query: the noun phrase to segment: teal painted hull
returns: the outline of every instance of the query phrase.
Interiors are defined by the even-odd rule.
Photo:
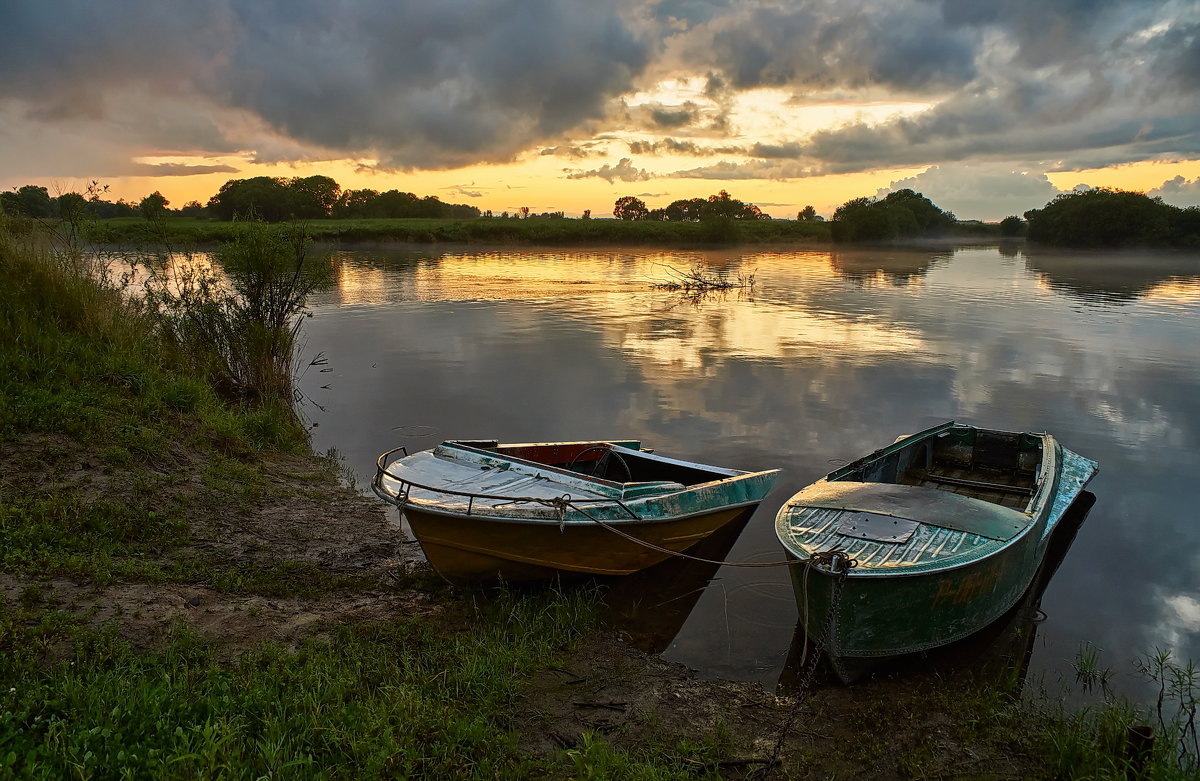
[[[1005,614],[1026,593],[1039,570],[1056,524],[1096,471],[1096,463],[1063,449],[1046,435],[1043,446],[1048,449],[1041,466],[1029,472],[1037,475],[1027,507],[1006,511],[1010,517],[1025,517],[1025,525],[1014,533],[984,527],[992,537],[975,534],[965,525],[958,529],[916,527],[911,541],[867,541],[831,533],[827,528],[844,529],[849,514],[861,515],[861,507],[837,507],[829,500],[817,508],[804,504],[805,497],[822,496],[821,491],[804,490],[781,509],[776,528],[787,552],[795,558],[806,559],[816,551],[842,547],[852,556],[862,556],[864,563],[841,578],[820,565],[794,566],[791,571],[801,625],[814,644],[824,639],[824,649],[840,678],[849,682],[871,662],[946,645],[976,633]],[[912,442],[899,443],[867,457],[881,463],[906,457],[901,450],[920,447],[917,434]],[[962,552],[930,556],[928,549],[955,544]],[[945,495],[936,489],[903,486],[904,491],[928,491],[936,499]],[[848,483],[852,487],[879,488],[875,483]],[[941,517],[937,523],[955,526],[957,519]],[[888,513],[887,506],[872,506],[872,513]],[[848,467],[831,475],[835,480],[847,474]],[[921,548],[922,556],[907,552]],[[861,470],[850,477],[861,478]]]

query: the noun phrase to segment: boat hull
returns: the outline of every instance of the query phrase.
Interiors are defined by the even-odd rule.
[[[882,660],[944,646],[979,632],[1008,612],[1029,589],[1041,567],[1056,525],[1098,469],[1095,463],[1061,447],[1050,435],[991,431],[960,426],[950,422],[893,443],[807,487],[783,505],[775,527],[789,557],[810,562],[791,569],[801,626],[812,643],[820,645],[840,679],[848,683]],[[938,454],[963,455],[963,443],[977,442],[972,458],[988,458],[1017,468],[985,481],[975,476],[952,476],[942,471],[945,462],[935,463],[933,443],[944,439]],[[817,550],[861,558],[847,573],[836,574],[812,557]],[[1019,496],[1015,507],[979,495]],[[1012,453],[1001,453],[993,443],[1012,444]],[[1033,473],[1025,484],[1016,469]],[[1036,470],[1029,468],[1040,452]]]
[[[685,552],[725,526],[753,514],[755,506],[727,507],[712,512],[641,524],[621,523],[620,531],[670,552],[659,551],[625,538],[599,525],[553,524],[442,514],[407,506],[402,511],[430,564],[445,578],[455,581],[527,581],[561,577],[628,575],[658,564],[671,556],[671,552]]]
[[[829,617],[839,578],[818,567],[793,566],[791,574],[802,626],[811,639],[822,639],[838,676],[851,681],[866,667],[861,662],[920,652],[957,641],[984,628],[1008,611],[1030,587],[1045,550],[1041,535],[1029,535],[991,556],[951,570],[940,570],[905,576],[847,577],[841,581],[836,613]]]

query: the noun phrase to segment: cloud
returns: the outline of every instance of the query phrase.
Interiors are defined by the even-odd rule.
[[[917,176],[895,181],[875,194],[881,198],[889,192],[907,188],[921,193],[942,209],[953,212],[959,219],[999,220],[1011,215],[1021,216],[1028,210],[1042,207],[1060,193],[1043,173],[1032,171],[1019,171],[1003,166],[960,165],[932,167]]]
[[[730,146],[723,146],[715,147],[703,146],[694,141],[677,139],[668,137],[656,141],[638,140],[626,142],[631,153],[642,155],[653,155],[664,154],[703,157],[731,154],[745,154],[746,150],[740,147]]]
[[[1150,190],[1146,194],[1152,197],[1161,197],[1166,203],[1183,208],[1195,207],[1200,206],[1200,178],[1189,181],[1182,176],[1177,176],[1165,182],[1157,188]]]
[[[650,173],[644,170],[635,168],[629,158],[622,158],[615,167],[607,164],[598,169],[589,171],[580,171],[568,172],[566,179],[582,179],[595,177],[604,179],[611,183],[619,180],[628,182],[648,180],[652,178]]]
[[[239,169],[225,164],[205,165],[198,165],[179,163],[159,163],[157,164],[136,164],[122,171],[121,175],[146,176],[184,176],[217,173],[237,173]]]
[[[577,145],[566,144],[557,146],[544,148],[537,153],[541,156],[548,156],[563,157],[571,159],[581,159],[602,156],[605,152],[596,148],[596,144],[587,144]]]
[[[20,104],[28,121],[91,123],[102,129],[115,118],[113,99],[138,94],[146,107],[132,115],[152,123],[164,97],[181,96],[220,115],[242,112],[279,136],[318,150],[337,150],[342,157],[376,158],[381,168],[446,167],[487,160],[509,160],[541,139],[550,139],[604,115],[609,100],[626,92],[649,59],[649,46],[623,17],[623,3],[591,3],[584,0],[458,0],[442,3],[382,0],[348,3],[319,0],[219,0],[209,3],[165,3],[154,0],[132,0],[114,8],[89,3],[19,4],[5,8],[0,34],[0,101]],[[168,126],[158,143],[178,144]]]
[[[628,138],[632,155],[736,156],[744,159],[674,173],[675,178],[788,178],[909,167],[1069,170],[1140,161],[1200,158],[1200,25],[1193,0],[680,0],[593,2],[586,0],[357,0],[212,0],[203,3],[127,0],[117,5],[67,0],[55,3],[5,3],[0,36],[0,165],[6,177],[133,172],[133,158],[168,148],[208,157],[246,152],[257,163],[351,159],[383,172],[447,168],[541,153],[577,159],[593,154],[588,143]],[[746,90],[786,90],[798,105],[834,96],[853,101],[925,102],[929,110],[883,122],[863,120],[814,132],[775,127],[770,137],[747,137],[734,108]],[[624,161],[568,175],[638,182],[650,175]],[[672,97],[655,86],[682,80],[699,85]]]

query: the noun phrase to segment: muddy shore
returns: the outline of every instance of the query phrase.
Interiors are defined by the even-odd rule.
[[[589,634],[557,665],[534,674],[516,707],[521,749],[545,757],[563,757],[596,733],[615,746],[633,751],[654,741],[698,739],[720,734],[726,755],[713,767],[695,769],[728,777],[825,778],[901,778],[924,777],[1027,778],[1041,775],[1031,759],[1013,751],[1018,742],[1001,724],[981,724],[970,713],[966,692],[951,690],[936,668],[883,677],[851,687],[839,686],[818,673],[799,693],[776,694],[753,684],[699,679],[693,671],[635,647],[620,627],[609,623]],[[121,635],[140,648],[157,648],[181,621],[233,656],[266,640],[291,646],[350,622],[382,622],[413,614],[435,619],[452,632],[464,622],[463,604],[478,597],[445,584],[430,569],[384,505],[341,484],[327,462],[301,456],[279,455],[261,471],[268,483],[249,497],[193,503],[188,544],[163,552],[163,567],[185,558],[215,562],[227,572],[271,573],[280,588],[256,588],[257,592],[177,582],[97,582],[56,576],[46,580],[0,572],[0,593],[9,601],[68,611],[89,625],[116,624]],[[29,437],[0,454],[0,481],[48,492],[75,491],[89,497],[126,498],[136,475],[100,463],[62,437]],[[173,478],[157,490],[162,504],[206,492],[197,476],[204,471],[196,455],[177,449],[157,471]]]

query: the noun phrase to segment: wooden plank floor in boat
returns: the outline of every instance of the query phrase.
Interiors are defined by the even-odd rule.
[[[961,467],[956,468],[937,464],[933,470],[928,471],[923,468],[911,468],[905,472],[897,482],[901,484],[934,488],[959,494],[1018,510],[1024,510],[1030,499],[1032,493],[982,489],[978,487],[938,481],[939,477],[980,482],[986,482],[1019,488],[1031,488],[1032,482],[1029,477],[999,472],[982,472]]]

